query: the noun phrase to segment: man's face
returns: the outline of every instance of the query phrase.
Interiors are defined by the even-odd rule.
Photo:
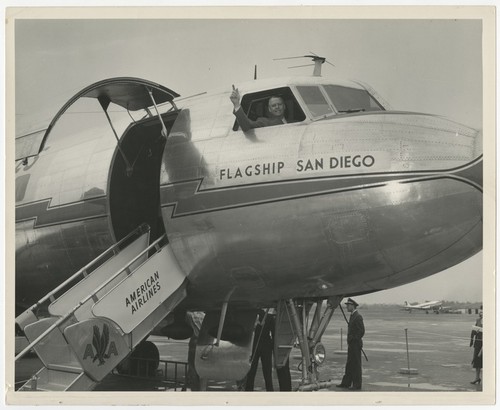
[[[348,304],[346,304],[347,311],[349,312],[353,312],[355,309],[354,310],[354,305],[350,303]]]
[[[284,103],[282,99],[278,97],[274,97],[269,100],[268,105],[268,109],[272,117],[283,117],[284,113],[285,107]]]

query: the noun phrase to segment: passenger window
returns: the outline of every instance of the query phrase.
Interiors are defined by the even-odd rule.
[[[18,202],[22,201],[24,199],[28,183],[30,179],[30,174],[26,174],[20,176],[16,178],[15,183],[15,201]]]
[[[43,137],[47,129],[43,129],[38,131],[37,131],[26,134],[16,138],[15,143],[15,161],[38,155]]]
[[[334,114],[332,109],[323,95],[319,87],[315,86],[297,86],[297,89],[305,103],[311,114],[313,118],[324,116],[330,114]]]

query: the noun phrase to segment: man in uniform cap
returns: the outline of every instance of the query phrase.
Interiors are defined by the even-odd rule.
[[[347,337],[348,347],[347,360],[345,368],[345,373],[341,382],[341,383],[335,387],[343,388],[347,388],[351,390],[361,390],[362,384],[362,378],[361,355],[363,345],[362,338],[364,336],[365,330],[362,316],[357,312],[358,303],[349,297],[345,303],[347,310],[351,313],[348,325],[348,333]]]

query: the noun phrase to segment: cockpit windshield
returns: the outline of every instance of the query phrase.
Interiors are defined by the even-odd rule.
[[[315,119],[328,117],[333,115],[369,111],[380,111],[384,109],[366,90],[350,87],[336,85],[304,86],[296,86],[298,92],[313,118]]]
[[[334,85],[325,85],[324,88],[335,107],[338,113],[345,113],[363,111],[376,111],[383,110],[382,106],[365,90],[342,86]]]
[[[298,90],[300,94],[311,114],[314,118],[319,117],[323,117],[334,113],[333,110],[318,86],[297,86],[297,90]]]

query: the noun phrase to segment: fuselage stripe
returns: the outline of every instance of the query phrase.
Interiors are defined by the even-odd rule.
[[[34,220],[34,228],[38,228],[88,220],[99,218],[103,218],[108,216],[107,207],[107,201],[105,196],[101,196],[81,201],[51,207],[50,204],[53,198],[48,198],[43,200],[27,203],[17,206],[15,211],[16,215],[16,223],[18,223],[30,220]]]
[[[172,207],[171,218],[181,217],[255,205],[277,202],[343,192],[380,187],[394,182],[407,183],[448,178],[468,184],[482,192],[482,181],[469,177],[468,172],[474,171],[473,167],[480,166],[482,172],[482,156],[467,164],[447,170],[431,171],[388,172],[382,173],[332,176],[263,182],[218,188],[202,189],[203,178],[160,185],[161,208]],[[103,196],[51,207],[52,198],[21,204],[16,207],[16,223],[33,220],[36,228],[108,217],[107,196]]]
[[[405,183],[443,179],[453,179],[470,185],[482,193],[482,188],[480,183],[468,177],[456,174],[471,170],[475,166],[482,166],[481,157],[474,161],[461,167],[446,171],[430,172],[407,172],[368,174],[353,176],[339,176],[324,178],[291,180],[268,183],[262,183],[201,190],[203,179],[199,179],[160,186],[162,208],[172,207],[171,218],[193,215],[255,205],[343,192],[380,187],[394,182]],[[176,200],[178,192],[182,192],[182,200]]]

